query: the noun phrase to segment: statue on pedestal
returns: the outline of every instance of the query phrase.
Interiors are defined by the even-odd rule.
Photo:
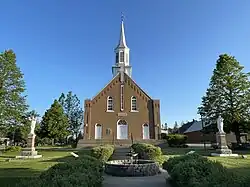
[[[31,129],[29,134],[31,135],[35,135],[35,131],[34,133],[35,129],[35,127],[37,120],[38,119],[34,116],[30,117],[29,120],[31,120]]]
[[[224,120],[220,115],[217,120],[217,127],[219,131],[220,134],[224,134],[225,133],[223,129],[224,123],[223,125],[223,120]]]

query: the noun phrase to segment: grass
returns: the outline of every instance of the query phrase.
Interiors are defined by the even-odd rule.
[[[16,185],[20,179],[31,177],[37,177],[40,173],[58,163],[68,161],[74,157],[70,155],[70,151],[65,151],[61,150],[57,151],[42,150],[44,151],[39,151],[39,154],[43,155],[43,157],[39,159],[15,159],[15,155],[20,155],[20,153],[16,152],[3,153],[0,157],[0,186],[3,187],[12,187]],[[90,152],[87,150],[78,150],[80,151],[76,151],[79,155],[83,154],[87,154]]]
[[[210,159],[212,160],[221,162],[222,164],[223,165],[231,170],[236,173],[240,175],[245,177],[249,177],[250,169],[250,151],[233,151],[233,153],[237,153],[240,155],[245,155],[248,157],[244,159],[240,157],[211,157],[210,154],[215,151],[210,149],[205,150],[202,148],[171,148],[169,147],[167,148],[162,149],[164,155],[168,158],[172,156],[176,156],[185,154],[192,150],[204,156],[206,156]]]

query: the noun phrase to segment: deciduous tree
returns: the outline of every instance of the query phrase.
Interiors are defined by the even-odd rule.
[[[69,130],[76,141],[75,143],[77,143],[78,139],[78,135],[80,131],[81,126],[83,122],[83,111],[81,106],[80,101],[77,96],[70,91],[66,96],[62,93],[59,99],[60,104],[63,106],[64,112],[66,115],[68,119],[69,123]]]
[[[15,125],[21,123],[22,119],[22,117],[26,111],[28,107],[26,103],[26,97],[24,94],[25,88],[25,84],[21,70],[17,67],[16,61],[16,57],[15,53],[11,50],[7,50],[2,53],[0,53],[0,126],[2,130],[5,130],[12,125]]]

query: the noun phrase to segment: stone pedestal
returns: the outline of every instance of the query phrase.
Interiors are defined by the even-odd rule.
[[[16,156],[16,158],[41,158],[42,156],[43,155],[38,155],[36,150],[35,152],[35,139],[36,135],[34,134],[29,134],[28,136],[27,143],[27,147],[22,149],[21,154],[21,156]]]
[[[216,149],[216,153],[211,153],[211,156],[238,156],[238,154],[232,154],[232,150],[228,148],[226,138],[226,133],[217,133],[216,135],[217,137],[218,149]]]

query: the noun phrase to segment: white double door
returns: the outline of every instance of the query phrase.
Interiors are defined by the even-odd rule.
[[[118,124],[117,127],[117,139],[128,139],[128,125],[126,124]]]

